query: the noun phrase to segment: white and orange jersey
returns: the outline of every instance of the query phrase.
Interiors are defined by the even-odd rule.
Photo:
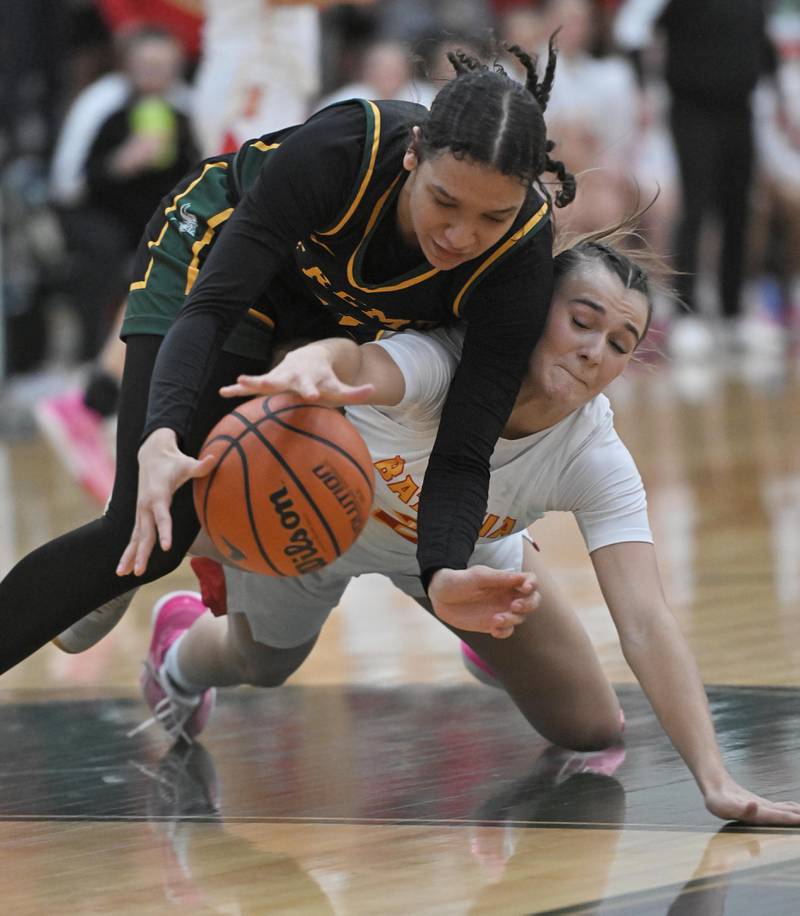
[[[480,557],[503,537],[524,530],[550,510],[573,512],[589,551],[614,543],[633,541],[652,542],[644,488],[633,458],[615,431],[610,403],[604,395],[599,395],[554,426],[520,439],[500,439],[494,449],[486,514],[472,562],[483,562]],[[402,403],[394,407],[359,406],[347,408],[347,414],[367,442],[376,471],[376,492],[371,519],[358,544],[369,551],[388,551],[399,563],[401,554],[414,560],[419,496],[449,385],[459,359],[461,332],[451,327],[424,333],[408,331],[371,345],[384,347],[404,374],[406,389]]]

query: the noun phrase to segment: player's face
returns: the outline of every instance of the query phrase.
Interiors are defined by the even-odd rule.
[[[554,293],[545,330],[531,358],[529,373],[532,386],[549,400],[563,405],[565,414],[581,406],[606,388],[627,366],[646,329],[648,314],[648,301],[641,292],[625,288],[619,277],[601,264],[582,266],[564,277]]]
[[[526,188],[517,177],[504,175],[495,169],[467,158],[459,160],[447,151],[420,162],[413,151],[408,150],[403,165],[411,173],[406,181],[398,205],[398,218],[401,231],[408,242],[417,244],[430,264],[442,270],[449,270],[482,254],[496,243],[509,229],[525,200]]]

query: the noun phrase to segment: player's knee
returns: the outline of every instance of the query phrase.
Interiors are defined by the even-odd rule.
[[[265,688],[272,688],[282,686],[285,682],[291,672],[278,669],[272,669],[251,665],[246,667],[244,682],[250,686]]]
[[[287,679],[296,669],[298,665],[289,658],[281,658],[279,654],[274,652],[268,652],[261,654],[252,654],[242,659],[242,666],[243,682],[251,686],[266,688],[271,688],[283,685]]]
[[[601,751],[622,741],[623,729],[621,711],[617,710],[603,715],[593,716],[591,720],[560,723],[556,723],[542,732],[543,736],[558,746],[581,752]]]

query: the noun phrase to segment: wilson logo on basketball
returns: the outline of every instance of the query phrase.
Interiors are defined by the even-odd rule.
[[[349,518],[354,533],[359,534],[364,526],[365,516],[362,508],[359,504],[359,494],[348,488],[343,484],[335,472],[328,466],[324,464],[319,464],[312,469],[312,473],[330,490]]]
[[[299,527],[300,517],[293,507],[294,503],[288,496],[288,491],[285,486],[269,495],[269,499],[273,506],[283,528],[292,531],[288,545],[283,548],[283,554],[291,558],[294,565],[299,573],[306,573],[325,565],[325,560],[318,555],[319,551],[305,528]]]
[[[352,546],[368,518],[374,493],[374,472],[365,442],[347,417],[330,407],[305,402],[295,394],[287,393],[248,400],[223,417],[211,431],[200,455],[212,454],[217,463],[209,474],[194,481],[194,502],[199,519],[213,544],[239,567],[265,575],[298,576],[331,564]]]

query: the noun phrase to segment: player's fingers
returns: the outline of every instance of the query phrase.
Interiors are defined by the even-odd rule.
[[[168,503],[159,503],[153,507],[153,517],[159,543],[163,551],[167,551],[171,548],[172,540],[172,520]]]
[[[515,588],[522,581],[521,574],[514,570],[500,570],[484,566],[473,566],[468,571],[472,588],[486,590],[488,594],[494,594],[498,600],[504,600],[505,595],[501,598],[502,592]]]
[[[133,574],[139,576],[143,574],[146,569],[147,564],[155,539],[155,525],[152,517],[148,511],[144,510],[139,521],[137,522],[138,532],[136,543],[135,556],[133,562]]]
[[[493,625],[498,625],[505,626],[510,625],[515,626],[524,622],[526,618],[525,613],[509,612],[504,612],[506,613],[495,614],[492,619]]]
[[[138,534],[135,528],[130,540],[121,557],[116,570],[116,575],[121,576],[129,575],[132,571],[133,566],[133,562],[138,544]]]
[[[126,552],[129,553],[127,571],[135,576],[139,576],[139,558],[148,538],[152,541],[153,537],[152,532],[154,528],[152,519],[149,510],[139,507],[136,511],[136,521],[130,543]],[[148,556],[151,548],[146,548]]]
[[[521,597],[516,595],[514,591],[501,590],[500,594],[494,594],[484,597],[483,603],[483,609],[494,617],[499,615],[510,614],[520,615],[524,618],[533,613],[538,605],[540,600],[537,593]]]
[[[235,383],[230,385],[224,386],[219,389],[219,394],[223,397],[229,398],[240,397],[245,397],[252,394],[252,390],[240,384]]]
[[[793,802],[775,802],[771,803],[772,807],[783,811],[792,812],[800,815],[800,804]]]
[[[272,380],[265,376],[259,376],[239,375],[235,383],[219,388],[219,394],[224,397],[244,397],[262,394],[269,394],[287,390],[288,385],[278,380]]]
[[[751,803],[740,816],[739,820],[766,826],[791,826],[800,824],[800,813],[793,810],[789,810],[772,803],[759,804]]]
[[[306,378],[300,378],[292,388],[303,399],[309,401],[316,401],[320,398],[322,386]]]
[[[523,597],[513,599],[510,604],[509,609],[514,613],[527,615],[533,613],[539,605],[541,599],[538,591]]]
[[[495,580],[498,585],[502,582],[502,586],[522,595],[526,595],[532,593],[535,589],[535,576],[531,573],[510,569],[495,571],[500,575],[497,575]]]
[[[216,456],[209,454],[198,460],[193,464],[188,472],[188,478],[198,478],[206,476],[213,470],[217,463]]]
[[[800,812],[780,807],[771,808],[768,814],[772,824],[795,825],[800,823]]]
[[[515,590],[522,594],[531,594],[537,587],[538,581],[534,573],[523,572],[519,574],[525,578],[523,580],[519,585],[515,586]]]
[[[506,639],[513,635],[514,631],[514,626],[495,626],[490,631],[491,636],[498,639]]]

